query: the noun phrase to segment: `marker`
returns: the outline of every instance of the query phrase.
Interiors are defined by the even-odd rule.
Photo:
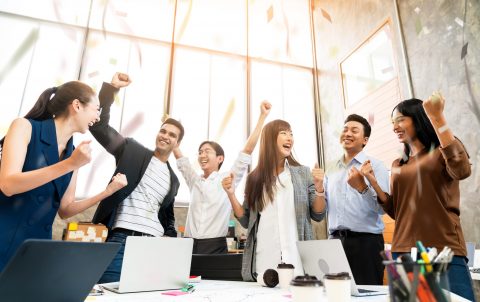
[[[425,263],[425,265],[427,272],[431,272],[432,271],[432,267],[430,263],[430,260],[426,251],[426,250],[421,241],[417,241],[416,245],[420,253],[420,255]]]

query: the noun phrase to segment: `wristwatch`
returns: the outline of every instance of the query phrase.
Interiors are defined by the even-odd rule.
[[[363,191],[359,192],[362,196],[363,195],[367,193],[369,189],[369,188],[368,184],[365,189]]]

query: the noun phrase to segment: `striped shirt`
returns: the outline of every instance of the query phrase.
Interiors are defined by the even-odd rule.
[[[132,193],[119,204],[113,228],[122,228],[150,234],[156,236],[163,236],[164,230],[158,218],[158,213],[163,200],[168,193],[170,188],[170,173],[167,164],[153,156],[142,178],[137,186]]]

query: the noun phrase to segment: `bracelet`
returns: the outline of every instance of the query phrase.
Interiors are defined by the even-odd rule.
[[[321,197],[325,197],[325,191],[321,192],[318,192],[315,188],[315,195]]]
[[[449,128],[447,124],[444,124],[444,125],[438,128],[438,131],[440,134],[448,130]]]

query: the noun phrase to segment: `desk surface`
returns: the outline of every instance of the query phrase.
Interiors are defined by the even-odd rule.
[[[292,302],[291,292],[277,288],[269,288],[263,287],[254,282],[227,281],[203,280],[196,285],[196,289],[193,293],[180,296],[170,296],[163,294],[170,291],[162,291],[124,294],[116,294],[111,292],[107,292],[101,296],[91,296],[86,298],[85,302],[113,302],[134,301],[138,302],[147,301],[176,301],[180,302],[191,301],[203,301],[220,302],[237,301],[248,302],[252,301],[265,302]],[[381,296],[361,297],[352,297],[352,301],[389,301],[386,295]],[[458,295],[452,294],[452,302],[457,302],[469,301],[456,296]],[[324,301],[327,301],[324,296]],[[370,287],[375,288],[375,286]]]

